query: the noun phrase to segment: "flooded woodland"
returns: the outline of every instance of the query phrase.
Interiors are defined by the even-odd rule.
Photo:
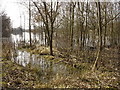
[[[2,18],[2,35],[1,44],[2,48],[1,49],[2,53],[0,53],[2,55],[0,63],[2,64],[2,72],[0,75],[2,78],[2,82],[1,80],[3,90],[16,89],[29,89],[29,88],[33,89],[48,88],[46,89],[55,88],[53,89],[63,88],[76,89],[74,88],[82,89],[86,89],[90,88],[92,89],[97,88],[101,89],[108,88],[115,90],[120,89],[120,25],[120,2],[99,2],[101,1],[93,2],[89,2],[89,0],[86,2],[56,2],[34,1],[30,0],[27,2],[23,1],[19,3],[21,7],[25,6],[28,10],[27,14],[29,17],[29,23],[21,23],[24,25],[17,28],[13,28],[10,23],[12,23],[10,17],[5,12],[1,12],[0,15]],[[24,28],[26,24],[28,24],[28,29]]]

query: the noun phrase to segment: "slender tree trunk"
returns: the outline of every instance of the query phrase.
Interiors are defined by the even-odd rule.
[[[85,16],[86,20],[86,24],[84,33],[85,33],[84,37],[84,41],[82,42],[84,42],[84,46],[86,46],[86,43],[87,33],[86,33],[88,28],[87,25],[88,25],[88,21],[87,18],[89,13],[88,12],[88,3],[87,1],[86,12],[86,18]]]
[[[71,34],[72,22],[72,4],[70,2],[69,6],[70,4],[70,13],[69,11],[70,19],[70,25],[69,23],[70,29],[69,28],[70,35],[70,39],[69,37],[70,41],[69,39],[70,43],[70,47],[72,50],[72,38]]]
[[[53,41],[53,23],[54,25],[53,21],[53,17],[52,13],[53,13],[52,7],[53,3],[52,5],[53,2],[51,2],[51,18],[50,19],[51,23],[51,27],[50,40],[50,55],[53,55],[53,52],[52,45],[53,47],[52,43],[53,45],[52,39]]]
[[[47,37],[46,32],[44,32],[45,34],[45,46],[47,46]]]
[[[106,44],[106,36],[107,28],[107,24],[105,25],[104,38],[104,47]],[[105,6],[105,23],[107,23],[107,12],[106,3]]]
[[[30,0],[29,1],[29,34],[30,42],[30,46],[32,46],[31,35],[31,9]]]
[[[53,55],[53,41],[52,43],[53,37],[53,27],[52,30],[50,38],[50,55]]]
[[[100,2],[98,0],[97,4],[98,12],[98,19],[99,33],[99,43],[97,55],[95,62],[93,66],[92,71],[94,71],[97,63],[100,56],[102,43],[102,28],[101,15],[101,11]]]
[[[80,39],[79,41],[80,33],[79,27],[80,29],[79,22],[79,14],[77,12],[77,38],[76,36],[77,42],[77,50],[79,53],[79,45]],[[78,11],[79,13],[79,8]],[[79,2],[78,3],[79,5]],[[77,52],[77,54],[78,54],[78,53]]]
[[[111,26],[111,41],[112,47],[114,44],[114,38],[113,25],[113,21],[112,19]],[[111,9],[111,14],[113,18],[113,13]]]
[[[25,42],[25,14],[24,16],[24,44]]]
[[[83,49],[84,48],[84,44],[85,34],[84,25],[84,21],[80,22],[82,23],[81,26],[81,48]],[[82,18],[84,18],[84,2],[82,2],[81,5],[82,10],[81,15],[82,13]]]
[[[70,6],[72,6],[71,10],[72,8],[71,13],[72,11],[71,22],[71,26],[70,24],[71,28],[71,50],[73,50],[73,35],[74,23],[74,10],[75,6],[74,3],[70,3],[73,5]]]
[[[84,45],[83,44],[84,32],[84,24],[83,26],[84,23],[82,21],[81,28],[81,49],[82,49]]]

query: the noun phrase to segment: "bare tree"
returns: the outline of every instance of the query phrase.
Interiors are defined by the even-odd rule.
[[[102,28],[101,15],[101,8],[99,0],[97,3],[98,15],[98,20],[99,34],[99,42],[97,56],[95,62],[93,66],[92,71],[94,71],[95,67],[100,56],[100,54],[102,47]]]
[[[50,55],[53,55],[52,45],[53,46],[52,44],[54,43],[52,43],[53,39],[54,28],[54,24],[56,20],[56,18],[58,15],[58,10],[59,6],[57,1],[57,3],[54,3],[55,7],[56,6],[54,11],[53,9],[53,2],[52,2],[49,4],[48,4],[45,2],[40,3],[44,5],[43,6],[41,5],[43,9],[40,9],[36,2],[33,2],[33,3],[38,10],[40,15],[41,15],[42,20],[43,18],[43,22],[45,25],[46,29],[45,30],[45,34],[46,32],[48,42],[50,47]]]

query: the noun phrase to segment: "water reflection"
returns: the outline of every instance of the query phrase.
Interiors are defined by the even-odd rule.
[[[25,66],[29,64],[30,65],[33,67],[36,67],[37,68],[39,72],[38,73],[40,76],[40,81],[45,82],[47,82],[53,79],[53,77],[55,77],[59,75],[62,76],[67,77],[69,75],[76,73],[80,73],[79,71],[81,70],[78,70],[72,67],[71,68],[62,63],[59,63],[57,64],[53,62],[46,60],[41,56],[41,57],[38,55],[32,55],[29,53],[25,51],[23,51],[17,50],[16,53],[17,53],[17,57],[14,57],[14,61],[19,64],[25,67]],[[23,32],[23,34],[22,35],[18,34],[16,35],[12,34],[11,36],[12,38],[12,42],[15,42],[13,43],[18,44],[18,42],[26,40],[25,41],[26,43],[29,42],[29,33],[27,32]],[[31,36],[33,41],[34,40],[36,42],[38,42],[40,44],[45,44],[44,41],[45,41],[44,34],[33,34],[32,32]],[[87,44],[87,45],[92,46],[92,37],[91,40],[87,40],[86,38]],[[24,38],[22,37],[25,36]]]
[[[53,76],[54,78],[57,74],[58,75],[66,77],[69,75],[74,73],[75,72],[77,71],[72,71],[70,67],[69,69],[65,64],[61,63],[57,64],[48,60],[45,60],[42,56],[38,58],[38,55],[32,55],[29,53],[25,51],[19,51],[19,49],[17,54],[19,55],[14,59],[15,62],[25,67],[25,66],[29,64],[33,67],[37,67],[40,73],[40,81],[43,82],[47,82],[53,79]]]
[[[15,60],[16,60],[17,63],[21,65],[25,66],[29,63],[30,59],[30,54],[25,51],[20,51],[18,50],[17,56],[18,55]]]
[[[52,77],[55,77],[59,75],[62,76],[67,77],[67,76],[76,72],[76,70],[71,70],[71,68],[67,68],[69,67],[62,63],[57,64],[48,60],[46,60],[41,56],[37,55],[33,55],[25,51],[23,51],[17,50],[16,52],[17,56],[15,57],[13,54],[13,58],[14,62],[15,62],[25,67],[29,64],[30,65],[33,67],[36,67],[37,68],[39,72],[38,73],[40,77],[39,77],[41,82],[48,82],[54,78]],[[26,37],[24,38],[22,38],[22,35],[16,35],[12,34],[11,36],[12,38],[12,42],[14,42],[16,44],[21,41],[25,39],[25,42],[29,42],[29,34],[28,32],[24,32],[23,35],[24,36]],[[40,44],[44,44],[44,36],[41,36],[37,34],[33,34],[32,32],[32,40],[34,40],[34,39],[40,43]],[[79,71],[78,69],[77,71]]]

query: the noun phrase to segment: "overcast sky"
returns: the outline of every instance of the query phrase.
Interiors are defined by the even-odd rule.
[[[23,21],[24,23],[24,14],[25,16],[26,20],[25,18],[26,23],[25,27],[26,26],[27,29],[28,27],[28,12],[27,14],[28,11],[25,7],[17,3],[17,2],[21,2],[22,0],[0,0],[0,8],[1,10],[0,11],[5,11],[7,14],[11,19],[13,27],[15,28],[20,26],[20,14],[21,16],[22,20],[21,18],[22,28],[24,25]],[[120,1],[118,0],[111,0],[114,1]],[[60,0],[63,1],[68,1],[66,0]],[[110,0],[105,0],[108,1],[112,1]],[[22,1],[26,1],[27,0],[25,0]],[[52,0],[53,2],[55,0]],[[51,1],[49,0],[46,1]]]
[[[27,13],[24,7],[24,6],[21,5],[16,2],[19,2],[19,0],[0,0],[0,8],[1,10],[0,11],[5,11],[7,14],[11,19],[12,24],[14,28],[21,26],[20,25],[20,14],[21,16],[21,22],[23,27],[24,25],[23,26],[24,19],[24,15],[25,13],[26,21],[26,29],[28,25],[27,24],[28,20],[27,17],[28,19]]]

